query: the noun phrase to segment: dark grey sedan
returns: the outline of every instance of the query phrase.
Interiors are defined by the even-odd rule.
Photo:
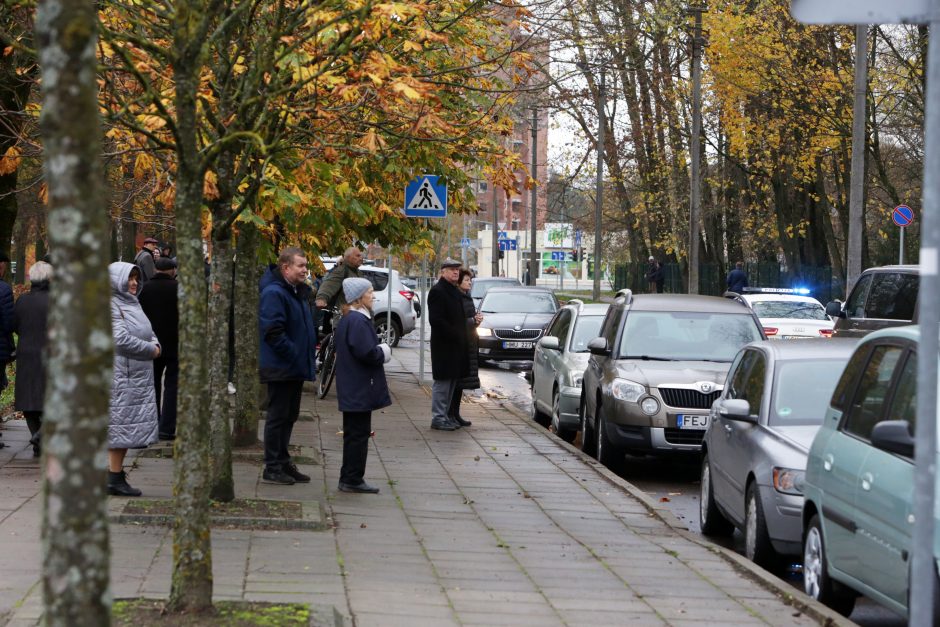
[[[535,343],[541,338],[547,325],[553,318],[559,307],[558,301],[551,290],[539,287],[520,287],[511,288],[495,287],[487,291],[479,310],[483,315],[483,320],[477,328],[478,339],[478,357],[482,360],[533,360]]]
[[[702,532],[707,535],[730,534],[736,526],[744,532],[746,557],[761,565],[771,565],[777,554],[796,555],[801,553],[803,490],[808,451],[825,415],[831,395],[857,340],[853,339],[809,339],[784,342],[765,341],[750,343],[738,353],[728,374],[722,394],[713,404],[702,448],[703,454],[701,477],[700,520]]]

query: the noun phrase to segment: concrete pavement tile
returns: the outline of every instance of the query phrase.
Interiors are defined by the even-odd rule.
[[[627,625],[631,627],[656,627],[670,624],[652,612],[619,612],[583,610],[568,610],[559,612],[569,627],[596,627],[600,625],[608,626],[621,625]]]
[[[556,615],[548,616],[530,616],[515,614],[507,614],[491,613],[483,610],[471,612],[460,612],[459,617],[462,625],[477,625],[493,627],[507,626],[528,627],[549,627],[553,625],[564,625],[562,619]]]
[[[357,612],[355,618],[355,624],[359,627],[443,627],[449,625],[461,625],[453,615],[436,617],[397,616],[385,614],[384,612]]]

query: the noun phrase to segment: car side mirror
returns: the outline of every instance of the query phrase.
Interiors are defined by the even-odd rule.
[[[750,404],[747,400],[741,399],[727,399],[719,402],[717,409],[720,415],[731,420],[753,423],[757,423],[757,417],[751,414]]]
[[[910,432],[908,423],[903,420],[887,420],[879,422],[873,427],[870,438],[872,445],[877,448],[887,452],[899,454],[906,457],[914,458],[915,442]]]
[[[592,355],[605,356],[609,356],[611,353],[606,338],[602,337],[598,337],[589,341],[587,345],[588,350]]]
[[[842,302],[836,300],[828,303],[825,311],[826,315],[833,317],[846,318],[845,314],[843,310]]]
[[[542,348],[550,350],[560,350],[560,346],[559,339],[554,336],[545,336],[539,340],[539,344]]]

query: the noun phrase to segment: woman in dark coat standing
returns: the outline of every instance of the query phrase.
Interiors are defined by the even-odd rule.
[[[448,413],[449,417],[462,427],[469,427],[473,423],[460,417],[460,406],[462,398],[462,391],[466,389],[477,389],[481,387],[479,378],[478,355],[478,337],[476,331],[480,318],[476,311],[473,301],[470,295],[472,276],[469,270],[461,269],[459,273],[457,286],[461,296],[465,321],[467,326],[467,340],[468,368],[467,375],[460,379],[454,391]]]
[[[46,367],[47,327],[49,304],[49,286],[53,272],[52,265],[39,260],[28,270],[32,289],[16,301],[14,308],[13,330],[18,336],[17,350],[16,354],[17,374],[15,385],[14,409],[23,413],[30,431],[34,458],[41,454],[41,428],[47,373]]]
[[[336,360],[336,385],[339,409],[343,412],[343,459],[338,487],[340,491],[358,493],[378,493],[379,489],[368,484],[364,480],[369,438],[371,433],[371,411],[389,406],[391,401],[383,366],[392,356],[388,346],[380,342],[372,324],[373,287],[369,280],[361,278],[346,278],[341,285],[347,305],[343,305],[343,314],[335,332]]]

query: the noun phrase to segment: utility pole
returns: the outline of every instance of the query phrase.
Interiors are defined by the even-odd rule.
[[[701,87],[702,29],[702,14],[705,10],[704,6],[691,6],[688,10],[694,14],[694,28],[692,42],[692,133],[690,141],[691,170],[690,191],[689,256],[689,294],[699,294],[700,241],[701,205],[701,134],[702,120]]]
[[[852,152],[850,183],[849,216],[849,230],[847,250],[847,277],[846,294],[849,294],[862,270],[862,241],[864,229],[864,207],[866,132],[867,76],[868,24],[857,24],[856,29],[856,51],[854,93]]]
[[[468,238],[468,230],[467,217],[463,215],[463,232],[461,242],[461,248],[462,264],[465,269],[467,266],[468,248],[470,247],[464,245],[464,241]]]
[[[492,256],[491,269],[493,277],[499,277],[499,257],[498,234],[498,197],[496,185],[493,183],[492,227]]]
[[[594,265],[592,295],[592,300],[598,301],[600,297],[601,249],[602,219],[603,195],[603,176],[606,135],[606,98],[605,67],[602,60],[600,67],[600,78],[597,102],[598,123],[597,142],[596,150],[597,154],[597,163],[594,241]]]
[[[528,285],[535,286],[541,264],[541,260],[536,258],[537,252],[537,186],[533,185],[531,191],[530,199],[531,207],[531,221],[530,230],[531,234],[530,249],[530,258],[528,266]],[[537,164],[538,120],[538,109],[532,106],[531,141],[532,139],[531,152],[531,178],[537,181],[538,177]]]

